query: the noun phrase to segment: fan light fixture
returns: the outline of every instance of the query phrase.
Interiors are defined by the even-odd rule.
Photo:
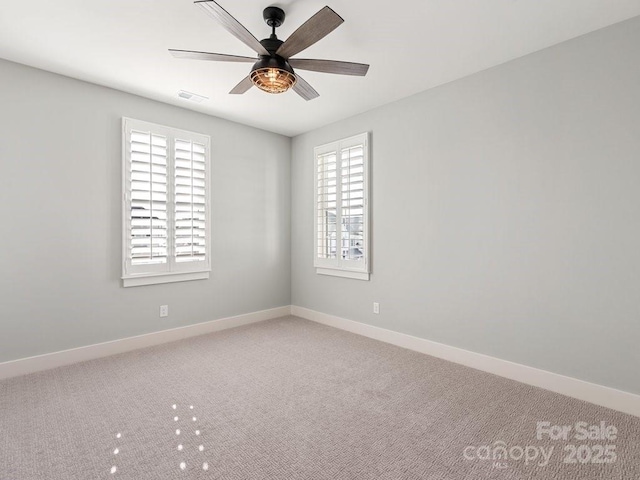
[[[253,70],[251,74],[251,79],[254,85],[265,92],[276,94],[285,92],[295,85],[295,76],[285,70],[274,68],[263,68],[261,69]]]
[[[287,61],[278,55],[268,56],[264,55],[254,65],[251,72],[250,77],[253,84],[260,89],[268,93],[276,94],[285,92],[294,86],[296,82],[296,77],[292,68]]]

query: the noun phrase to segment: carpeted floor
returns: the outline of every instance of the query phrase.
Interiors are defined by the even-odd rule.
[[[288,317],[0,382],[0,480],[183,479],[402,479],[473,480],[485,479],[640,480],[640,418],[629,416],[407,350],[292,317]],[[571,432],[567,440],[536,439],[536,422],[573,426],[580,421],[600,426],[602,421],[617,428],[616,439],[577,441]],[[505,442],[506,458],[488,459],[501,442]]]

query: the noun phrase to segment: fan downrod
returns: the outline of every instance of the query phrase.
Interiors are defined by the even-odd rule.
[[[274,29],[281,26],[284,22],[285,18],[285,12],[281,8],[273,6],[268,6],[263,11],[263,17],[267,25]]]

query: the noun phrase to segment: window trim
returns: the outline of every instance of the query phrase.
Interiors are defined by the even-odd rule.
[[[123,287],[129,287],[205,279],[209,279],[211,268],[211,193],[210,187],[211,157],[210,151],[211,143],[209,135],[188,131],[131,118],[123,117],[122,122],[122,274]],[[130,252],[131,239],[129,233],[131,219],[130,215],[131,203],[130,193],[131,177],[131,153],[128,147],[131,129],[150,132],[155,135],[161,135],[167,137],[167,260],[166,264],[131,265]],[[187,140],[205,145],[205,257],[204,261],[184,262],[176,262],[174,257],[175,239],[175,196],[174,192],[175,172],[175,139]]]
[[[370,277],[370,204],[369,200],[370,190],[370,152],[369,131],[360,134],[318,146],[314,148],[313,166],[314,170],[313,178],[314,182],[313,188],[314,200],[313,204],[314,212],[313,218],[314,224],[314,248],[313,255],[316,274],[334,276],[369,281]],[[341,258],[331,259],[318,258],[318,190],[318,156],[336,151],[337,170],[340,161],[342,150],[357,145],[363,145],[363,236],[364,252],[363,261],[359,264],[352,260],[345,260]]]

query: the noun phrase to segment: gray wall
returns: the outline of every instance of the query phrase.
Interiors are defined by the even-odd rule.
[[[0,362],[290,304],[290,138],[284,137],[102,87],[0,60],[0,332]],[[129,288],[121,287],[121,116],[126,116],[211,135],[212,145],[212,274],[209,280]],[[170,317],[159,319],[160,304],[169,304]]]
[[[292,139],[292,300],[293,304],[640,394],[640,70],[640,17],[628,21]],[[313,146],[366,131],[372,132],[372,276],[369,282],[315,275],[313,267]],[[380,301],[380,315],[372,314],[372,301]]]

